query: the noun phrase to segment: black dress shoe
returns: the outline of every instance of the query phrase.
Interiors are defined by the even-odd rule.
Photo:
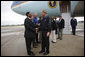
[[[33,53],[31,53],[30,56],[35,56],[35,54]]]
[[[37,46],[33,46],[33,48],[37,48]]]
[[[38,42],[39,45],[41,42]]]
[[[43,53],[43,55],[48,55],[49,53],[50,52],[47,52]]]
[[[35,56],[35,54],[33,53],[31,53],[30,56]]]
[[[56,38],[59,39],[61,38]]]
[[[39,54],[44,52],[46,51],[42,51],[42,49],[39,53]]]
[[[61,38],[60,40],[62,40]]]
[[[32,51],[27,54],[31,56],[35,56],[35,55]]]

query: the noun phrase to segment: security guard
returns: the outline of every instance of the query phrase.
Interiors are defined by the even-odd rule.
[[[43,53],[43,55],[46,55],[49,54],[49,35],[50,35],[50,31],[51,31],[51,22],[49,16],[47,15],[47,12],[45,10],[42,11],[42,14],[44,16],[40,25],[40,28],[42,32],[42,45],[41,46],[42,46],[42,48],[41,51],[39,53]],[[43,53],[44,52],[44,53]]]
[[[75,16],[73,16],[70,22],[72,29],[72,34],[75,35],[76,33],[74,32],[76,32],[77,20],[73,17]]]

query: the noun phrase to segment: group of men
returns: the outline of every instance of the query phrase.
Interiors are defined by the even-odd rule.
[[[41,41],[41,51],[38,53],[43,53],[43,55],[45,55],[49,54],[49,44],[50,46],[49,40],[50,34],[53,34],[53,40],[52,42],[55,43],[56,41],[55,35],[54,34],[58,34],[58,38],[56,38],[62,40],[62,35],[63,29],[65,25],[65,22],[63,18],[61,17],[63,16],[59,16],[59,21],[56,22],[56,18],[54,17],[55,18],[50,18],[52,17],[48,16],[47,11],[43,10],[41,13],[40,19],[38,21],[37,18],[37,14],[36,13],[33,15],[29,12],[26,13],[27,18],[25,20],[24,24],[25,28],[25,32],[24,36],[25,38],[27,51],[28,55],[35,55],[31,50],[31,44],[33,44],[33,46],[35,49],[39,42],[40,43]],[[39,31],[41,36],[42,36],[40,41],[39,41],[38,37],[38,33]],[[71,19],[71,25],[73,21]],[[76,34],[74,32],[73,30],[73,34]]]

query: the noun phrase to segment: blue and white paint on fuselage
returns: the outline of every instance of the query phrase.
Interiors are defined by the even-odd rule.
[[[48,15],[52,15],[56,16],[60,15],[59,0],[56,7],[57,8],[49,8],[48,3],[48,1],[26,1],[24,2],[25,1],[21,2],[22,3],[17,5],[17,4],[18,3],[14,2],[16,4],[12,5],[12,10],[16,12],[17,13],[24,15],[27,14],[25,13],[29,11],[33,14],[34,13],[38,13],[38,16],[40,16],[40,14],[44,8],[48,13]],[[19,4],[19,1],[18,2]]]

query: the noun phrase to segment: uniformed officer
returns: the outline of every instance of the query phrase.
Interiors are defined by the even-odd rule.
[[[24,24],[25,28],[25,32],[24,36],[25,38],[27,51],[28,55],[34,55],[34,54],[31,50],[31,44],[33,41],[33,40],[36,36],[36,32],[35,25],[33,23],[33,16],[29,13],[31,12],[27,12],[26,14],[27,18],[25,20]]]
[[[46,11],[44,9],[42,12],[43,17],[44,16],[40,25],[40,28],[42,32],[42,45],[41,45],[42,47],[41,51],[38,53],[43,53],[43,55],[45,55],[49,54],[49,37],[51,29],[51,22],[49,16],[48,16]]]
[[[76,28],[77,24],[77,20],[73,17],[75,16],[73,16],[70,22],[72,29],[72,34],[75,35]]]

